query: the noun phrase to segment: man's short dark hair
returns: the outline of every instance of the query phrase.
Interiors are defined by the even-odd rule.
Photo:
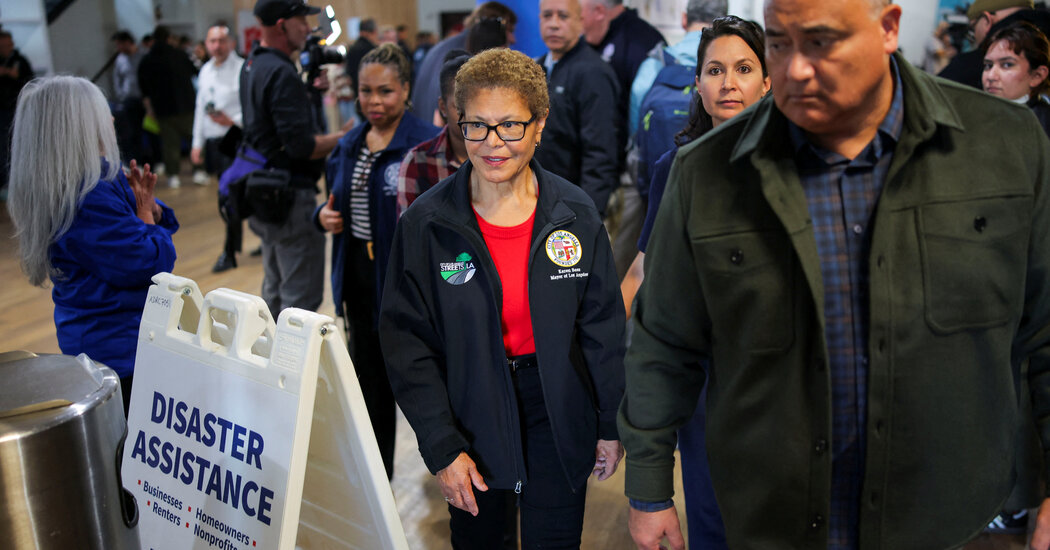
[[[440,93],[445,100],[447,105],[451,106],[453,99],[451,94],[457,72],[471,57],[467,51],[462,49],[453,49],[448,52],[444,58],[439,77]]]
[[[170,30],[166,27],[162,25],[158,25],[155,29],[153,33],[153,37],[156,42],[161,43],[166,43],[171,35]]]
[[[689,0],[686,6],[686,22],[688,26],[695,23],[709,23],[720,17],[725,17],[728,12],[728,4],[727,0]]]
[[[13,41],[13,35],[8,31],[4,30],[0,30],[0,39],[9,39]]]
[[[128,31],[124,30],[120,30],[112,35],[111,40],[116,42],[135,43],[135,39]]]
[[[375,19],[372,18],[368,18],[361,21],[359,25],[359,32],[376,32],[377,26]]]

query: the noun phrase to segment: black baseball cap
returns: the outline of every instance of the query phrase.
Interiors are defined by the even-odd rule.
[[[261,21],[264,26],[272,26],[276,24],[279,19],[286,19],[302,15],[315,15],[321,12],[320,8],[307,5],[304,0],[258,0],[254,8],[254,15]]]

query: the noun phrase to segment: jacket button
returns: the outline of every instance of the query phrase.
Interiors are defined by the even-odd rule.
[[[876,264],[878,268],[882,268],[884,266],[885,260],[884,256],[881,255],[877,257]]]
[[[743,261],[744,257],[743,256],[743,251],[740,249],[736,249],[731,252],[729,260],[736,265],[740,265]]]
[[[974,227],[977,232],[983,232],[983,231],[987,225],[987,219],[983,216],[979,216],[974,219]]]
[[[820,514],[813,516],[810,525],[810,529],[817,530],[815,529],[820,529],[823,524],[824,519]]]
[[[827,448],[827,441],[824,439],[819,439],[815,442],[814,449],[815,453],[819,455],[824,453]]]
[[[884,422],[881,420],[877,420],[875,423],[875,430],[876,436],[881,437],[882,437],[884,429]]]

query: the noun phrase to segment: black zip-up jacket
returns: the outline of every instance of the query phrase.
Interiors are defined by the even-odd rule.
[[[472,209],[469,190],[472,167],[469,162],[415,201],[398,222],[393,242],[380,316],[380,338],[394,395],[417,435],[419,449],[430,472],[435,473],[449,465],[461,451],[467,451],[490,487],[509,489],[526,480],[516,397],[501,334],[502,287]],[[528,269],[529,303],[544,397],[560,461],[571,487],[580,487],[594,467],[596,439],[617,440],[615,414],[623,393],[624,311],[607,234],[590,199],[577,187],[541,168],[535,159],[530,165],[537,177],[539,190]]]
[[[578,185],[591,197],[600,215],[604,214],[610,196],[619,186],[619,157],[622,134],[625,130],[625,119],[618,108],[621,92],[615,73],[581,38],[575,47],[568,51],[554,66],[548,77],[550,108],[543,134],[543,139],[534,157],[552,172]],[[549,53],[539,57],[538,62],[543,68]]]

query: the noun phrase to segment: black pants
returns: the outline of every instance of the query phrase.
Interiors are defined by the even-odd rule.
[[[571,489],[558,457],[540,383],[538,367],[518,369],[514,375],[522,428],[527,480],[522,489],[519,502],[520,512],[522,549],[576,549],[580,547],[583,524],[586,484]],[[478,503],[479,513],[477,517],[449,505],[453,549],[459,550],[489,550],[502,547],[507,514],[506,507],[513,504],[507,497],[511,490],[490,489],[482,493],[475,488],[474,495]]]
[[[133,380],[133,374],[125,377],[121,377],[120,382],[125,416],[126,420],[128,416]]]
[[[376,317],[378,308],[375,302],[376,288],[374,259],[369,258],[367,242],[350,236],[348,227],[343,236],[346,249],[343,294],[345,319],[347,324],[349,353],[354,365],[388,478],[392,478],[395,442],[396,408],[380,346]]]
[[[224,206],[228,198],[219,193],[219,209],[226,226],[226,233],[224,249],[226,256],[232,258],[237,252],[241,252],[243,236],[243,223],[241,217]],[[232,164],[233,159],[221,152],[219,145],[223,138],[210,138],[205,141],[204,152],[205,167],[207,172],[218,177]]]
[[[121,101],[114,112],[115,126],[122,162],[129,165],[131,160],[136,160],[140,166],[152,160],[143,155],[143,132],[142,127],[145,111],[141,98],[132,98]]]
[[[0,109],[0,188],[4,188],[8,183],[10,168],[11,134],[13,123],[14,113],[14,109]]]

